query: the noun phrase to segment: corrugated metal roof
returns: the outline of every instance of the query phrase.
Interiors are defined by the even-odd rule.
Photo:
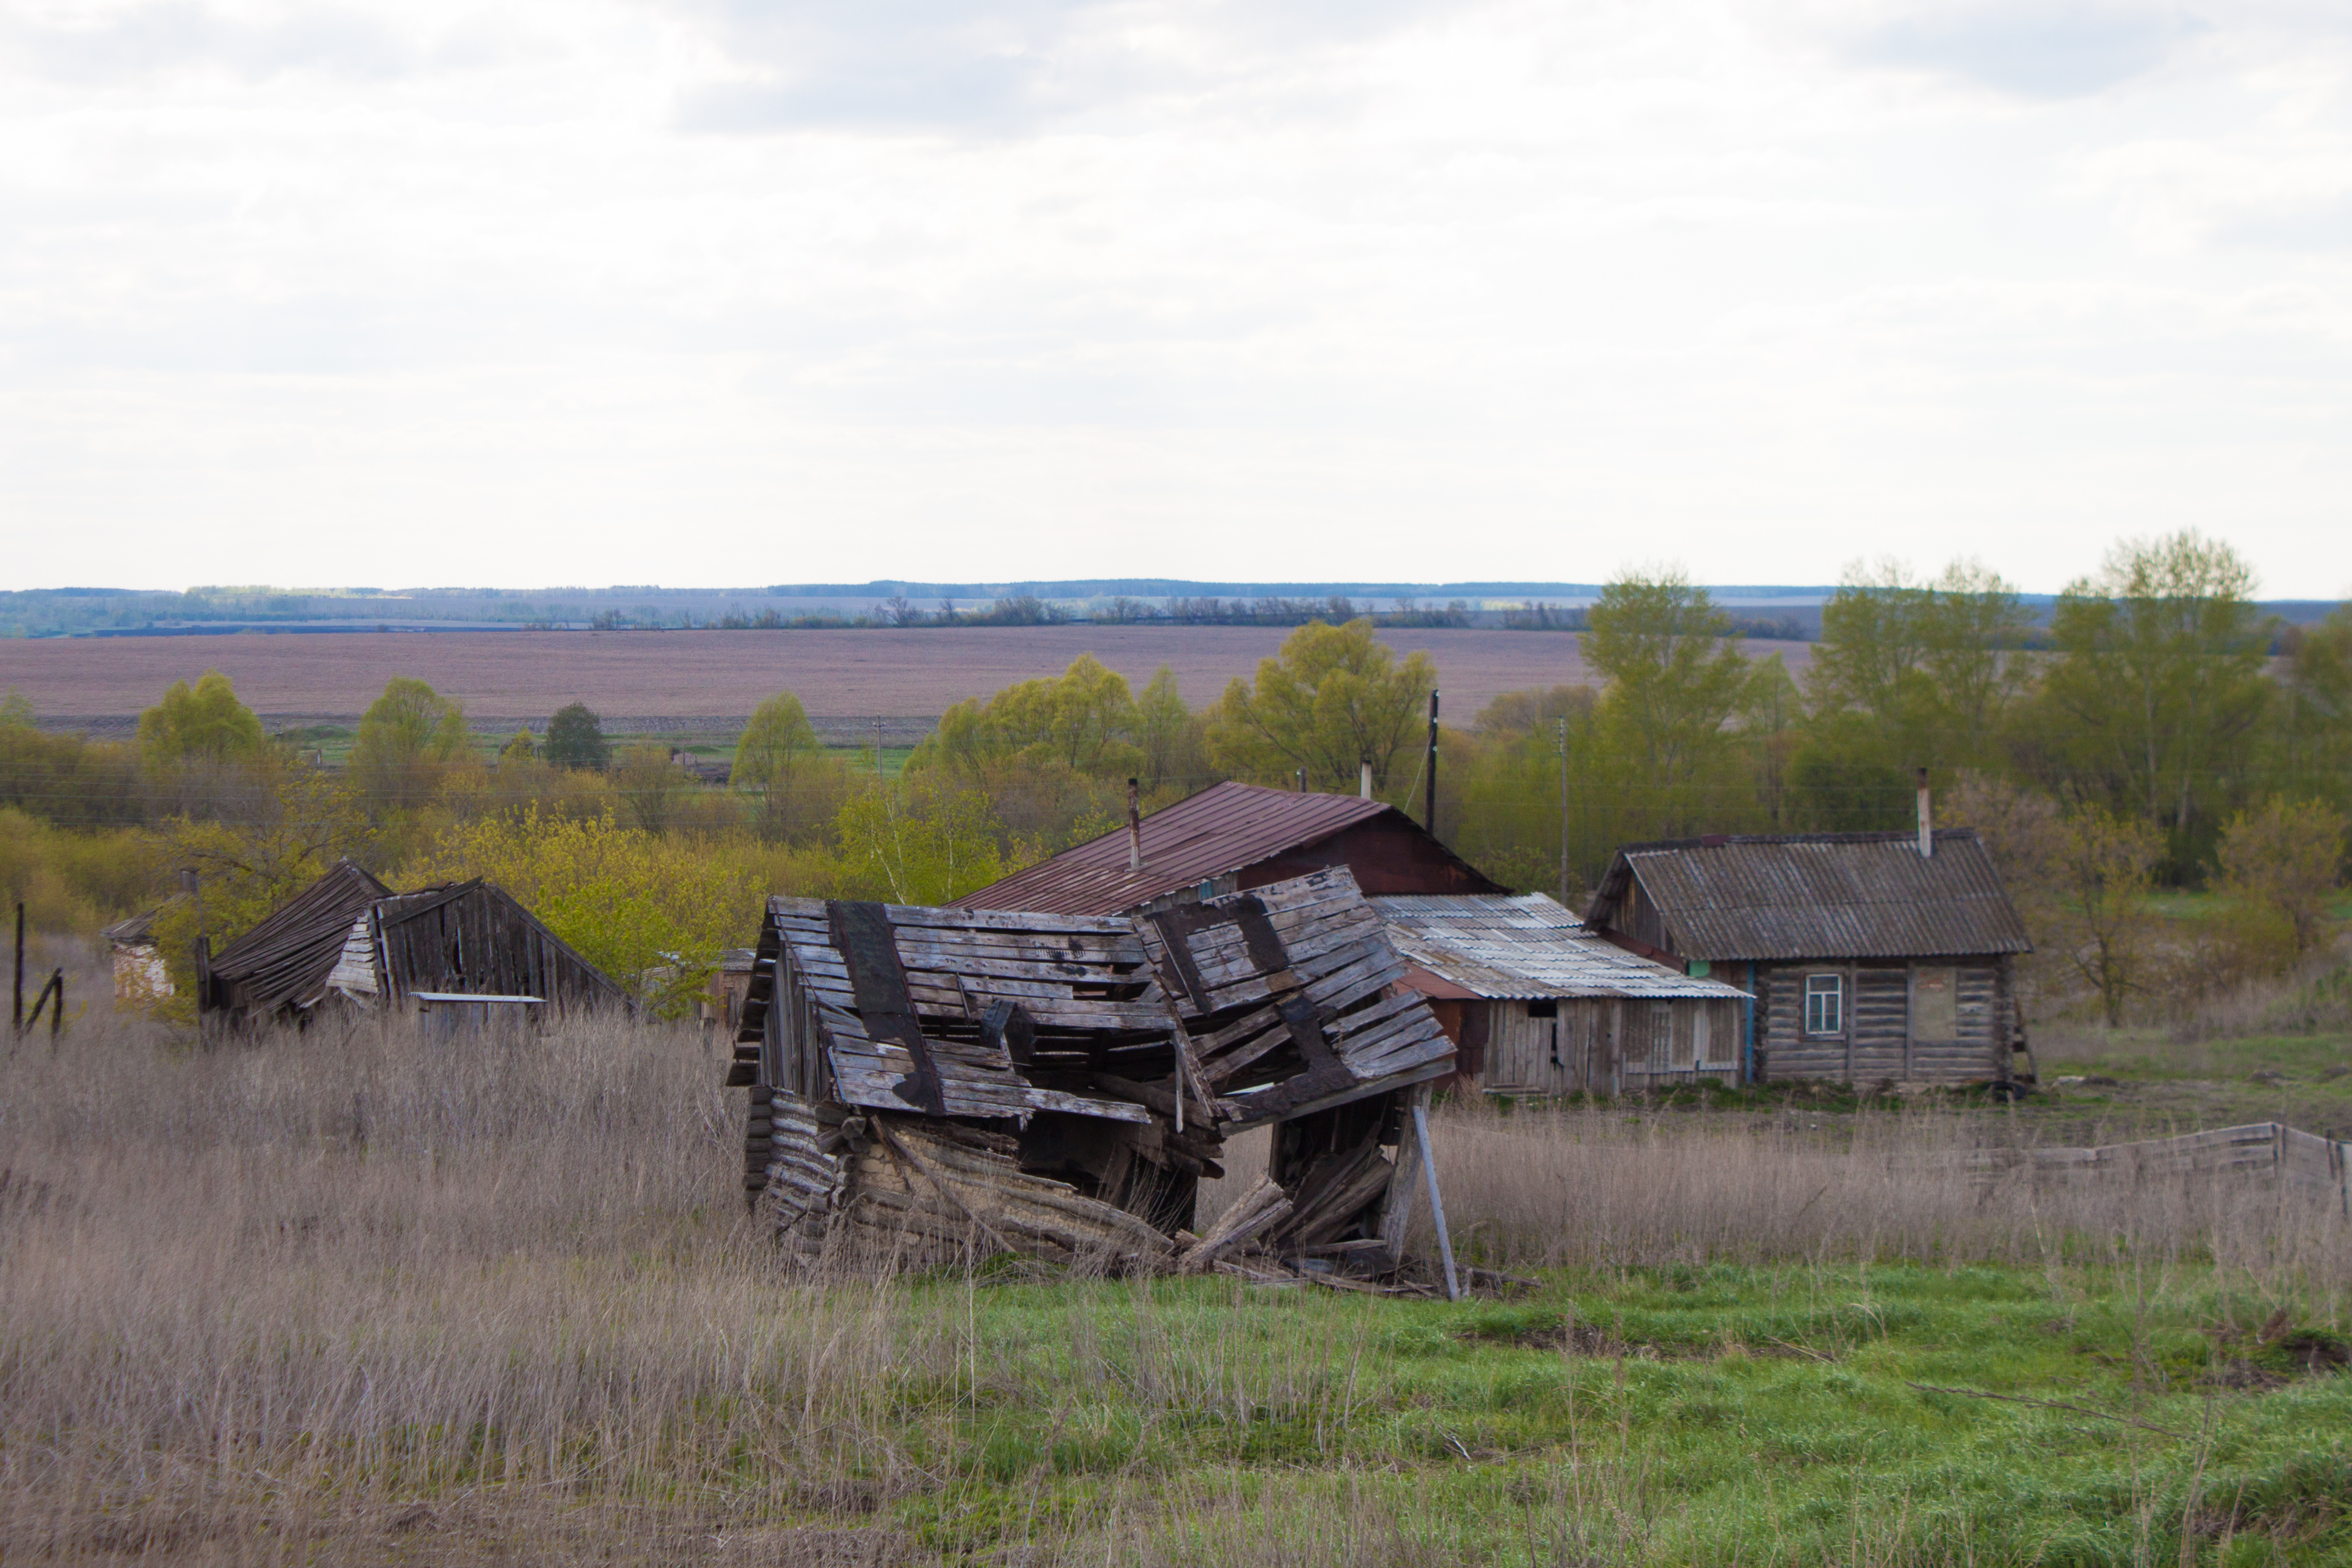
[[[1371,897],[1393,946],[1409,962],[1481,997],[1491,998],[1603,998],[1742,999],[1746,993],[1718,981],[1692,977],[1618,946],[1588,931],[1568,909],[1544,894],[1392,895]]]
[[[958,900],[952,907],[1108,915],[1134,908],[1161,895],[1327,839],[1354,825],[1397,810],[1382,802],[1347,796],[1276,789],[1226,781],[1141,819],[1142,869],[1130,872],[1129,832],[1124,826]]]
[[[2030,939],[1982,844],[1971,829],[1937,830],[1932,857],[1919,855],[1914,832],[1745,837],[1631,845],[1620,850],[1587,917],[1596,925],[1612,925],[1633,879],[1661,915],[1674,953],[1714,961],[1983,955],[2031,951]]]

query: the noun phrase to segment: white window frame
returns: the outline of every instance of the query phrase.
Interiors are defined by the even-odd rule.
[[[1837,1038],[1844,1034],[1843,1000],[1843,975],[1833,973],[1809,973],[1804,977],[1803,996],[1803,1033],[1810,1038]],[[1826,1009],[1817,1009],[1817,998],[1825,998],[1828,1004]],[[1828,1014],[1825,1024],[1816,1025],[1823,1010]]]

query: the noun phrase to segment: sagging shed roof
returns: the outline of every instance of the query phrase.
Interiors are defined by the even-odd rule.
[[[1276,789],[1229,780],[1141,818],[1141,870],[1129,870],[1129,833],[1124,826],[959,899],[954,907],[1107,915],[1135,908],[1171,893],[1265,862],[1287,852],[1324,842],[1354,827],[1389,816],[1402,831],[1423,833],[1409,816],[1385,802],[1351,796]],[[1437,852],[1456,861],[1473,885],[1495,885],[1432,840]]]
[[[210,1005],[242,1009],[251,1017],[269,1014],[289,1004],[309,1006],[318,998],[340,958],[352,922],[391,890],[347,857],[248,931],[211,956],[209,967]]]
[[[1933,833],[1933,856],[1920,855],[1916,833],[1897,832],[1728,837],[1633,844],[1619,850],[1586,915],[1592,927],[1627,929],[1621,914],[1635,891],[1657,911],[1670,951],[1685,958],[1717,961],[1993,955],[2031,951],[2030,938],[1973,829],[1948,829]]]
[[[1744,999],[1746,993],[1717,980],[1696,978],[1625,949],[1587,930],[1567,908],[1542,894],[1519,895],[1388,895],[1370,899],[1399,954],[1409,963],[1481,998],[1496,999],[1612,998],[1653,999]]]

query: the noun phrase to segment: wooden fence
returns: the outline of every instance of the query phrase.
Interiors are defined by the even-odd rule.
[[[1979,1149],[1968,1160],[1973,1173],[1985,1176],[2028,1168],[2036,1178],[2147,1180],[2179,1176],[2242,1176],[2279,1182],[2288,1188],[2328,1200],[2352,1217],[2352,1143],[2330,1139],[2275,1123],[2261,1123],[2177,1136],[2084,1148],[2012,1147]]]

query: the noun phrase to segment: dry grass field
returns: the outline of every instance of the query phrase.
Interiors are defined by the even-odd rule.
[[[0,642],[0,689],[19,688],[43,716],[128,716],[152,704],[169,683],[218,667],[231,676],[243,701],[265,715],[357,716],[394,675],[419,676],[478,716],[540,717],[575,699],[610,716],[741,716],[776,690],[794,690],[813,715],[937,716],[957,701],[1032,677],[1059,674],[1078,655],[1091,652],[1140,687],[1162,664],[1174,668],[1188,703],[1211,703],[1233,676],[1249,677],[1288,633],[1282,628],[1106,626],[840,631],[272,634]],[[1386,640],[1400,651],[1429,650],[1438,665],[1449,719],[1465,725],[1496,693],[1587,679],[1572,632],[1436,630],[1393,631]],[[1779,652],[1801,667],[1809,644],[1754,643],[1750,653]]]
[[[900,1279],[792,1279],[746,1218],[736,1189],[740,1098],[717,1089],[722,1051],[694,1030],[590,1023],[542,1038],[433,1045],[403,1029],[321,1030],[209,1051],[100,1008],[0,1061],[0,1562],[1000,1564],[1543,1564],[2322,1563],[2352,1551],[2352,1379],[2333,1369],[2352,1302],[2352,1222],[2261,1190],[2044,1192],[1956,1180],[1946,1158],[2006,1125],[1937,1111],[1825,1123],[1615,1111],[1440,1116],[1439,1160],[1459,1246],[1538,1281],[1516,1300],[1397,1301],[1225,1280],[1035,1281],[984,1267]]]

